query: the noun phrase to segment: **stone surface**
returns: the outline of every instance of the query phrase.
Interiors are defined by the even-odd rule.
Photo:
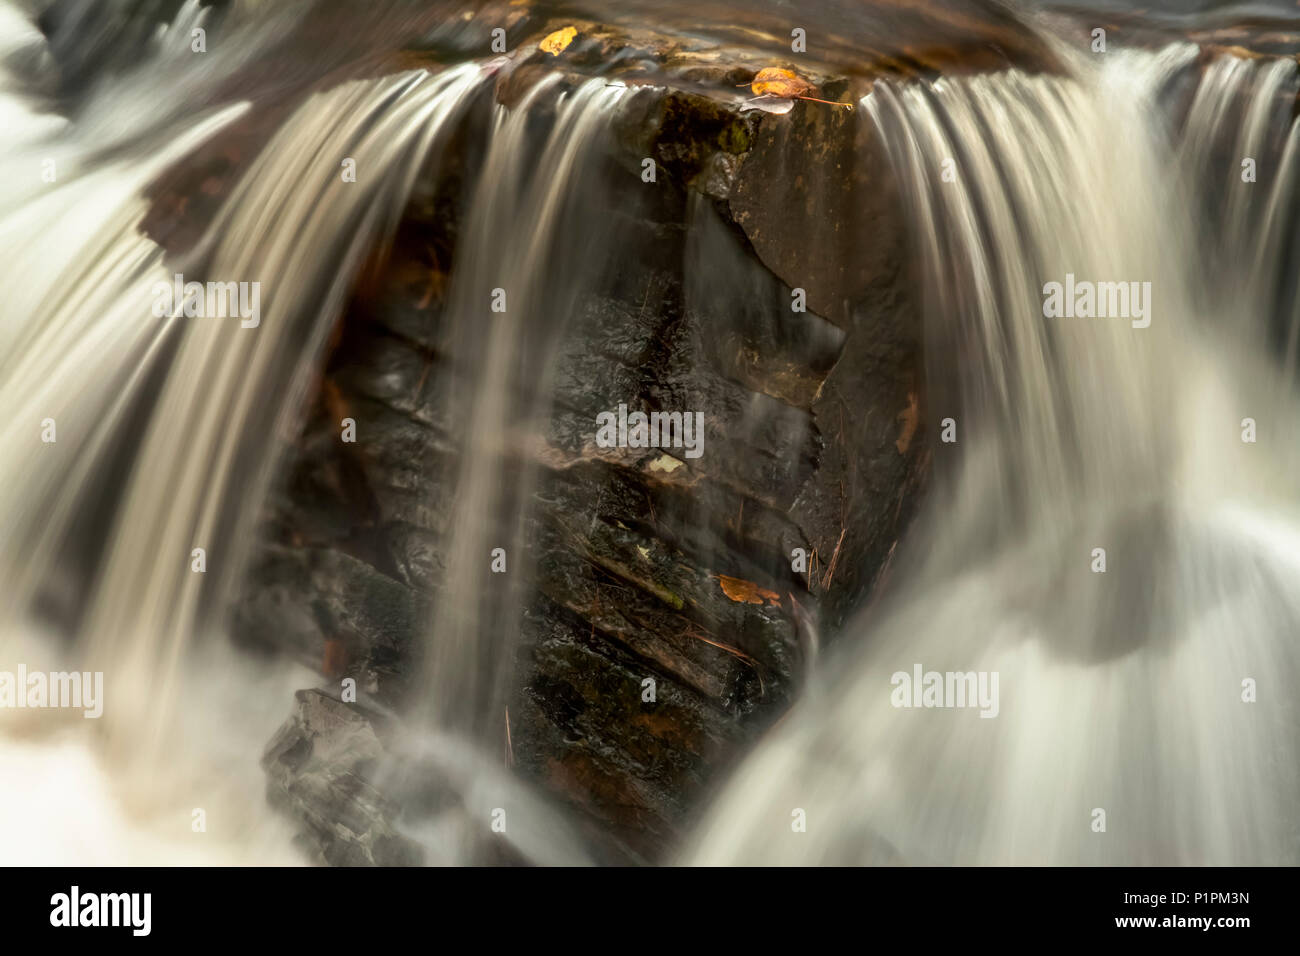
[[[398,833],[393,825],[400,808],[374,783],[373,774],[385,759],[385,748],[376,729],[379,717],[316,691],[298,691],[293,715],[269,744],[262,761],[268,776],[268,799],[298,820],[304,828],[301,841],[308,854],[330,865],[418,865],[424,861],[419,846]]]

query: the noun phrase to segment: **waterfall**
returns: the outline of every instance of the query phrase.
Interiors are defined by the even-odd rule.
[[[48,804],[69,775],[91,777],[134,815],[114,826],[146,847],[138,858],[186,852],[170,840],[189,820],[158,821],[165,809],[229,798],[226,829],[228,861],[245,862],[260,833],[273,835],[262,859],[292,859],[282,826],[257,809],[261,786],[255,761],[294,687],[318,682],[308,674],[244,660],[226,648],[222,627],[248,561],[256,522],[340,314],[364,260],[393,236],[418,174],[433,178],[442,140],[496,76],[500,61],[346,82],[306,99],[267,142],[192,250],[176,261],[142,232],[146,185],[246,114],[248,102],[211,110],[143,156],[100,160],[123,132],[40,113],[30,95],[14,88],[4,104],[28,117],[30,147],[9,161],[27,183],[43,155],[57,156],[58,179],[4,197],[0,234],[17,253],[0,267],[12,296],[0,363],[0,400],[10,404],[0,436],[16,452],[0,461],[0,528],[7,544],[0,563],[7,598],[0,622],[0,657],[6,666],[101,672],[112,703],[91,732],[68,721],[47,751],[30,749],[37,723],[15,724],[0,761],[57,782],[30,795]],[[564,823],[503,773],[499,751],[508,733],[498,691],[509,674],[522,589],[529,579],[521,524],[531,487],[528,434],[545,423],[551,355],[577,292],[596,275],[580,267],[586,245],[562,241],[577,230],[595,245],[610,222],[587,175],[624,85],[599,79],[565,90],[557,73],[536,81],[512,110],[498,105],[447,304],[450,346],[461,367],[449,414],[462,452],[444,586],[430,623],[424,692],[400,744],[401,758],[380,772],[404,780],[429,765],[467,805],[508,805],[530,858],[571,864],[586,860]],[[139,123],[133,100],[145,81],[180,67],[168,32],[183,36],[203,15],[192,2],[155,38],[156,59],[99,95]],[[245,284],[259,291],[256,316],[187,314],[189,281]],[[470,825],[416,817],[410,833],[444,863],[470,860]],[[172,112],[193,95],[189,73],[158,107]],[[512,574],[490,575],[486,557],[495,545],[505,548]],[[227,54],[204,74],[209,81],[238,66],[247,54]],[[17,22],[12,45],[35,44],[39,35]],[[30,426],[49,419],[56,429],[52,444]],[[535,154],[538,116],[545,113],[550,123]],[[37,811],[25,804],[8,817],[29,822]],[[488,311],[499,287],[506,307]],[[221,784],[236,763],[236,784]]]
[[[819,97],[746,113],[735,79],[785,41],[786,4],[763,4],[751,30],[726,2],[692,9],[661,49],[639,35],[619,48],[607,23],[564,50],[495,57],[486,6],[381,4],[361,15],[312,3],[177,4],[172,23],[89,19],[93,3],[68,3],[49,41],[13,0],[0,0],[0,113],[11,140],[0,165],[0,282],[7,293],[0,338],[0,669],[103,675],[103,714],[0,712],[0,808],[0,843],[19,863],[301,862],[289,823],[269,810],[259,758],[298,689],[317,686],[338,707],[336,677],[233,647],[229,632],[275,490],[361,278],[392,250],[422,188],[456,192],[451,263],[437,263],[418,320],[440,323],[430,341],[402,341],[441,378],[394,413],[419,424],[410,469],[447,468],[412,508],[436,574],[391,699],[374,689],[354,712],[376,749],[352,755],[346,733],[324,774],[395,808],[391,830],[435,864],[651,859],[697,815],[688,796],[716,755],[797,702],[723,782],[679,854],[688,863],[1294,864],[1300,857],[1300,777],[1292,687],[1300,676],[1300,433],[1300,286],[1292,211],[1300,191],[1299,73],[1294,60],[1212,55],[1189,43],[1089,57],[1049,37],[1019,37],[1011,6],[832,3],[809,23],[844,23],[833,52],[853,63],[873,40],[897,29],[897,74],[839,74],[857,109]],[[811,478],[832,438],[818,404],[833,371],[841,445],[856,445],[844,377],[891,375],[912,341],[847,352],[865,334],[852,295],[882,309],[919,308],[925,368],[915,384],[935,471],[923,510],[886,566],[843,569],[801,524],[835,509],[841,540],[884,536],[847,499],[895,492],[909,440],[883,440],[889,470],[860,476],[850,447],[833,505]],[[828,209],[813,196],[864,143],[888,160],[891,176],[854,181],[897,189],[909,253],[898,274],[886,243],[860,277],[838,263],[797,289],[792,272],[819,273],[821,248],[776,261],[773,217],[743,225],[731,192],[760,146],[806,220]],[[624,764],[585,752],[545,781],[572,799],[566,807],[514,771],[509,695],[538,606],[591,628],[572,686],[549,679],[526,689],[555,707],[535,720],[565,746],[603,722],[635,724]],[[601,444],[588,426],[629,399],[680,417],[676,399],[709,406],[709,464]],[[1002,40],[1038,69],[952,75],[934,69],[907,30],[943,46],[983,13],[993,22],[974,70],[998,66]],[[151,233],[147,220],[174,174],[194,173],[182,201],[211,199],[192,244]],[[320,61],[258,72],[259,61],[320,40],[312,15],[366,37],[321,40]],[[807,603],[776,591],[794,546],[825,568]],[[654,834],[609,849],[588,836],[626,792],[625,828]],[[200,157],[228,144],[239,174],[208,186]],[[424,586],[388,553],[384,597]],[[704,47],[709,33],[756,44],[732,64]],[[816,608],[836,571],[846,578],[831,627]],[[875,580],[888,582],[837,634],[840,612]],[[190,33],[218,24],[223,42],[195,59]],[[542,566],[566,547],[593,582]],[[530,5],[506,4],[511,31],[539,28]],[[901,373],[878,389],[880,405],[912,387]],[[880,203],[855,224],[893,226]],[[499,813],[511,820],[508,838],[484,825]],[[366,45],[400,25],[400,45]],[[527,756],[560,765],[543,740]],[[602,533],[615,554],[583,550]]]
[[[1241,337],[1269,343],[1283,353],[1285,366],[1295,366],[1297,307],[1295,278],[1290,267],[1293,247],[1285,215],[1295,195],[1300,128],[1290,122],[1300,84],[1300,71],[1291,59],[1250,60],[1226,56],[1210,62],[1188,108],[1181,143],[1184,188],[1204,210],[1207,240],[1198,251],[1202,277],[1198,294],[1212,303],[1215,313],[1238,323]],[[1238,188],[1248,162],[1259,180],[1252,188]],[[1244,255],[1254,267],[1241,269],[1237,263]]]
[[[265,149],[212,227],[213,242],[195,255],[194,273],[224,281],[255,282],[263,291],[259,326],[245,328],[243,321],[170,316],[182,328],[150,425],[136,454],[135,468],[83,629],[103,666],[143,680],[152,693],[124,691],[153,711],[173,688],[173,673],[184,657],[185,641],[204,629],[200,601],[220,610],[243,565],[251,528],[275,465],[267,437],[284,432],[287,418],[298,414],[326,336],[341,310],[354,273],[375,241],[394,230],[415,173],[440,129],[478,86],[482,72],[472,63],[433,77],[420,73],[345,85],[310,100]],[[188,558],[173,565],[140,562],[141,555],[172,551],[187,556],[199,545],[215,567],[203,576],[194,574]],[[364,172],[355,183],[342,179],[341,158],[353,158]],[[132,751],[140,753],[139,726],[132,733]],[[161,724],[142,713],[140,720],[157,730]],[[204,595],[211,581],[224,590]]]
[[[528,134],[536,106],[560,83],[559,74],[539,81],[513,111],[499,110],[450,294],[451,351],[474,372],[473,385],[453,400],[452,421],[463,424],[463,456],[455,486],[456,509],[448,549],[448,576],[431,625],[425,697],[435,725],[483,734],[488,724],[505,740],[501,693],[522,608],[519,597],[527,579],[521,510],[532,490],[524,458],[532,436],[546,428],[552,354],[579,290],[595,281],[590,258],[569,254],[566,236],[579,235],[585,248],[598,248],[608,219],[587,175],[595,155],[594,138],[607,129],[611,111],[627,91],[598,78],[559,96],[553,123],[539,153],[533,153]],[[505,571],[492,572],[491,554],[500,548]],[[501,290],[500,305],[493,305],[495,290]]]
[[[218,799],[233,744],[212,738],[242,730],[250,710],[262,715],[238,753],[244,788],[223,826],[227,837],[238,835],[244,815],[263,825],[257,753],[282,714],[284,695],[305,679],[235,659],[214,640],[244,568],[251,533],[276,465],[276,452],[301,406],[362,259],[394,231],[418,171],[490,73],[474,62],[433,74],[421,71],[347,83],[308,98],[263,149],[192,252],[175,262],[141,232],[146,184],[244,114],[247,103],[211,110],[146,153],[99,159],[121,130],[48,118],[7,162],[9,181],[26,184],[5,197],[0,231],[12,253],[0,267],[9,298],[0,364],[0,399],[9,408],[0,435],[9,452],[0,463],[0,535],[6,543],[0,566],[7,596],[0,625],[0,656],[6,664],[102,674],[111,701],[99,722],[60,725],[67,738],[39,773],[53,777],[102,759],[133,792],[117,796],[148,820],[192,794],[195,807]],[[167,295],[180,277],[207,285],[252,288],[256,313],[193,314],[205,300]],[[10,721],[6,733],[19,733],[13,763],[25,762],[21,736],[38,725]],[[270,715],[249,706],[244,696],[279,701]],[[70,644],[45,635],[53,612],[55,628],[76,634]],[[40,160],[54,158],[56,178],[42,183]],[[345,158],[360,171],[353,182],[341,175]],[[165,113],[187,94],[179,91],[158,106]],[[8,102],[32,112],[30,99],[15,93]],[[49,421],[51,442],[33,424]],[[149,67],[165,76],[166,57]],[[94,760],[76,748],[94,743]],[[26,827],[30,815],[5,815]]]
[[[1294,78],[1294,63],[1257,66],[1226,58],[1209,67],[1183,126],[1159,123],[1161,96],[1196,51],[1180,47],[1073,62],[1067,77],[1007,74],[876,86],[861,105],[902,181],[926,290],[927,369],[933,420],[953,419],[955,442],[936,444],[937,491],[908,548],[906,585],[851,624],[816,687],[728,783],[697,832],[691,861],[703,863],[1146,864],[1294,863],[1300,855],[1293,685],[1298,673],[1300,530],[1296,505],[1295,396],[1281,388],[1253,332],[1271,321],[1269,300],[1245,293],[1254,262],[1234,249],[1259,249],[1258,221],[1243,206],[1269,204],[1269,188],[1290,190],[1291,170],[1267,164],[1257,187],[1240,181],[1238,156],[1264,150],[1266,137],[1292,142],[1272,97]],[[1091,282],[1150,281],[1149,320],[1046,315],[1047,284],[1068,276]],[[1222,166],[1207,161],[1229,102],[1242,119]],[[1233,295],[1208,295],[1198,270],[1204,245],[1218,248],[1216,281]],[[928,704],[912,681],[931,671],[945,681]],[[1258,443],[1242,442],[1244,418],[1259,422]],[[954,695],[992,690],[975,708]],[[1246,680],[1259,686],[1258,702],[1246,703]]]
[[[526,508],[535,490],[535,465],[529,461],[548,425],[556,349],[580,291],[598,283],[604,260],[596,254],[611,231],[602,188],[591,174],[613,111],[628,92],[624,86],[595,78],[567,91],[555,73],[538,81],[511,111],[498,106],[453,273],[444,320],[450,325],[448,349],[464,372],[464,386],[453,389],[448,413],[460,450],[446,554],[447,568],[429,625],[419,703],[407,721],[397,753],[380,772],[389,789],[410,795],[410,804],[428,804],[428,781],[438,781],[448,797],[427,814],[408,813],[403,832],[422,846],[429,864],[471,864],[494,852],[481,821],[503,811],[511,822],[511,846],[527,860],[552,866],[589,863],[580,839],[546,801],[510,774],[509,716],[504,702],[527,591],[534,578],[525,531]],[[548,107],[552,112],[540,145],[534,141],[539,116]]]

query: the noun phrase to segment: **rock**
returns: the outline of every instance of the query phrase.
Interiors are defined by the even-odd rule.
[[[265,544],[254,559],[249,578],[257,584],[248,588],[234,615],[234,631],[245,644],[275,648],[325,673],[327,659],[333,661],[328,676],[353,676],[361,688],[394,705],[405,700],[429,612],[429,594],[411,589],[367,562],[335,549],[299,548]]]
[[[868,590],[906,519],[920,453],[901,456],[895,444],[917,346],[909,310],[897,290],[897,224],[887,225],[888,203],[879,206],[874,258],[819,261],[812,251],[833,249],[850,219],[835,207],[883,185],[863,176],[847,191],[818,196],[813,186],[836,182],[856,147],[851,124],[800,106],[789,116],[742,117],[736,100],[642,90],[613,129],[615,151],[600,175],[615,185],[589,193],[630,198],[608,214],[622,269],[581,291],[557,351],[549,431],[515,447],[520,466],[539,469],[524,534],[528,565],[537,569],[526,605],[509,707],[515,772],[570,804],[597,856],[610,860],[658,861],[682,834],[697,795],[787,706],[810,661],[807,628],[819,604],[850,606]],[[247,638],[280,645],[319,668],[347,666],[384,707],[404,707],[442,572],[457,443],[447,412],[450,389],[473,387],[438,322],[442,301],[425,250],[447,243],[439,217],[420,216],[404,225],[392,254],[354,301],[289,475],[294,494],[280,496],[267,521],[279,543],[265,546],[238,621]],[[646,411],[708,409],[704,455],[689,459],[680,450],[599,448],[594,441],[596,416],[622,402]],[[650,191],[617,185],[640,176],[628,158],[650,143],[665,179]],[[420,209],[456,210],[441,194],[465,185],[451,177],[421,191]],[[355,447],[337,441],[337,422],[346,412],[359,423]],[[727,593],[725,579],[773,597],[752,603]],[[790,552],[798,546],[812,553],[812,575],[793,572]],[[797,189],[800,217],[790,230],[775,226]],[[803,167],[803,180],[762,185],[780,167]],[[808,312],[792,310],[794,286],[808,290]],[[646,679],[655,681],[657,701],[641,700]],[[350,836],[331,853],[352,855]],[[844,541],[847,523],[864,530]]]
[[[533,474],[513,573],[527,576],[499,742],[513,779],[565,807],[591,856],[604,862],[658,862],[681,840],[703,793],[785,709],[811,665],[816,627],[832,642],[837,622],[877,586],[923,484],[926,462],[915,311],[907,300],[901,223],[891,181],[860,114],[802,101],[784,116],[740,111],[761,57],[589,24],[559,57],[535,56],[493,92],[501,101],[517,101],[524,70],[610,71],[665,83],[633,89],[611,121],[606,155],[581,186],[617,268],[596,270],[575,290],[556,347],[546,429],[508,441],[506,466]],[[235,620],[243,640],[287,652],[330,676],[357,675],[365,702],[400,716],[409,713],[444,576],[461,439],[452,409],[476,384],[473,365],[458,353],[441,311],[489,127],[471,112],[438,162],[427,164],[388,256],[372,260],[350,303],[318,394],[265,516],[259,552]],[[373,845],[413,825],[396,811],[431,804],[459,814],[435,767],[400,780],[366,771],[377,751],[396,752],[383,730],[315,694],[310,706],[330,715],[331,741],[295,758],[326,718],[304,710],[280,733],[269,765],[279,795],[327,861],[378,862]],[[621,404],[644,411],[707,411],[704,455],[690,458],[681,449],[601,448],[595,439],[596,416]],[[528,849],[487,841],[479,861],[533,859]],[[816,74],[820,92],[851,98],[852,77]],[[343,416],[357,420],[356,444],[338,441]],[[657,162],[657,182],[641,180],[641,159]],[[795,548],[810,556],[808,570],[791,567]]]
[[[269,744],[261,762],[268,775],[268,799],[303,825],[300,842],[310,854],[331,865],[417,866],[424,861],[419,845],[398,833],[394,826],[401,809],[372,779],[387,755],[378,730],[383,719],[315,690],[303,690],[295,694],[295,712]]]
[[[691,797],[709,783],[747,735],[744,719],[723,709],[696,690],[674,679],[647,659],[593,631],[587,619],[542,600],[527,615],[524,641],[519,650],[519,681],[510,709],[515,771],[570,799],[591,846],[606,847],[611,861],[648,862],[661,858],[664,847],[679,841],[691,812]],[[654,680],[654,702],[644,701],[647,679]]]
[[[749,239],[760,259],[789,286],[806,289],[809,309],[845,327],[853,304],[861,300],[889,263],[896,237],[888,225],[900,222],[889,164],[874,144],[869,123],[858,110],[850,111],[816,103],[799,102],[787,116],[765,115],[759,123],[752,149],[745,155],[729,200],[730,213]]]

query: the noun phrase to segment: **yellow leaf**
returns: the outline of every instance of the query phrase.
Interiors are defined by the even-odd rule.
[[[720,574],[718,576],[724,594],[733,601],[739,603],[764,604],[765,600],[770,606],[780,606],[780,595],[776,592],[761,587],[753,582]]]
[[[751,84],[751,89],[755,95],[770,95],[787,98],[797,98],[816,91],[815,86],[792,71],[775,67],[762,69],[754,78]]]
[[[567,48],[577,35],[577,30],[573,27],[566,27],[552,33],[542,40],[539,46],[540,49],[554,56],[558,56],[563,50]]]

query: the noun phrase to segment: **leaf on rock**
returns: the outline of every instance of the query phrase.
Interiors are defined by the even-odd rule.
[[[816,87],[811,83],[790,70],[772,67],[760,70],[751,83],[752,92],[757,96],[768,95],[790,98],[805,96],[816,91]]]
[[[752,582],[742,579],[719,574],[718,578],[724,593],[731,601],[739,603],[762,604],[766,603],[772,606],[779,606],[781,601],[780,596],[777,592],[765,589]]]
[[[770,67],[759,71],[750,84],[752,92],[756,95],[756,99],[748,101],[741,109],[760,109],[768,112],[783,113],[789,110],[776,108],[776,104],[773,100],[770,107],[764,101],[765,97],[776,98],[788,100],[799,99],[852,109],[852,104],[835,102],[807,95],[818,91],[814,84],[789,69]]]
[[[329,677],[336,677],[345,673],[347,668],[347,655],[345,645],[340,641],[331,639],[326,641],[324,647],[324,659],[322,669],[324,674]]]
[[[539,45],[539,49],[557,57],[562,51],[566,49],[577,35],[577,29],[570,26],[554,32],[543,39]]]

